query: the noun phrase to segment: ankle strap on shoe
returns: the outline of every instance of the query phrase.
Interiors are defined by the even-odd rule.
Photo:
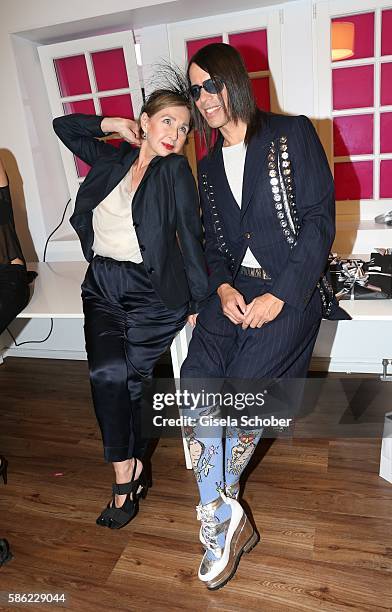
[[[114,483],[112,486],[113,495],[117,494],[118,495],[122,495],[130,493],[134,493],[137,488],[138,488],[139,482],[137,481],[131,481],[131,482],[120,484]]]

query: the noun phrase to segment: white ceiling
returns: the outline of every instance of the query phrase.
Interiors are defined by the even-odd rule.
[[[120,12],[89,19],[77,20],[71,22],[30,30],[21,31],[13,33],[40,44],[48,44],[110,32],[137,29],[148,26],[175,22],[179,21],[204,17],[243,10],[262,8],[268,6],[283,5],[289,2],[299,1],[296,0],[241,0],[240,5],[238,0],[176,0],[153,6]]]

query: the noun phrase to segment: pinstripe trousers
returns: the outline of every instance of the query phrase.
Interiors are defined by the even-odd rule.
[[[275,320],[265,324],[260,328],[243,330],[241,326],[233,324],[222,312],[220,298],[216,293],[212,295],[198,317],[189,347],[188,355],[181,369],[182,387],[195,392],[206,389],[210,393],[217,393],[229,387],[231,397],[241,391],[253,395],[262,389],[266,380],[286,379],[284,386],[286,392],[276,394],[267,383],[268,408],[274,416],[283,396],[284,418],[295,416],[302,401],[303,380],[306,376],[321,320],[321,301],[319,292],[315,291],[303,313],[286,303]],[[216,498],[222,489],[229,495],[238,491],[238,484],[243,471],[249,461],[264,430],[263,427],[203,427],[201,416],[216,413],[223,417],[226,408],[208,403],[195,406],[186,413],[195,418],[195,426],[186,431],[187,441],[198,486],[201,503],[205,504]],[[257,296],[270,292],[271,281],[238,275],[233,284],[248,303]],[[260,407],[252,414],[252,408],[247,408],[247,416],[261,416]],[[227,516],[221,515],[218,520],[226,520]],[[231,416],[236,417],[235,411],[231,410]]]
[[[235,325],[223,314],[219,297],[215,292],[209,299],[199,315],[190,343],[187,357],[182,366],[181,375],[182,379],[225,378],[254,379],[287,377],[292,378],[301,378],[306,377],[322,317],[320,295],[316,289],[304,312],[300,312],[286,303],[276,319],[264,325],[260,328],[243,330],[241,325]],[[272,281],[238,275],[233,283],[248,304],[255,297],[269,292]]]

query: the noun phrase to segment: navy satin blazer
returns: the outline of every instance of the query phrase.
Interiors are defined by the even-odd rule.
[[[203,239],[196,185],[186,157],[174,154],[164,157],[158,156],[152,159],[134,196],[132,204],[133,221],[144,263],[154,289],[168,308],[176,308],[189,301],[190,313],[198,311],[199,305],[207,291],[208,282],[203,247]],[[80,239],[83,252],[87,260],[91,261],[94,254],[92,250],[94,236],[92,222],[93,210],[113,189],[123,179],[140,151],[124,142],[119,149],[95,138],[105,136],[100,127],[103,116],[72,114],[54,119],[53,127],[57,135],[68,149],[92,167],[78,191],[74,211],[70,220]]]
[[[206,252],[207,264],[210,270],[209,295],[223,283],[232,283],[248,247],[272,280],[270,292],[288,304],[302,311],[306,308],[327,265],[328,257],[335,234],[335,205],[333,180],[323,147],[310,120],[304,116],[292,117],[267,113],[262,113],[263,124],[261,130],[248,144],[245,162],[241,210],[234,199],[226,177],[222,153],[222,138],[219,138],[211,154],[207,155],[199,164],[199,187],[206,237]],[[331,315],[333,319],[350,318],[338,305],[334,297]]]

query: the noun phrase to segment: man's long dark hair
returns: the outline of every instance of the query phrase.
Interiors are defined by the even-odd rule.
[[[198,50],[190,59],[187,72],[188,81],[190,86],[189,70],[193,62],[210,75],[212,81],[219,80],[225,84],[228,95],[228,107],[226,109],[222,96],[218,94],[220,101],[228,116],[236,123],[241,119],[247,126],[245,141],[246,145],[254,135],[261,129],[262,119],[262,113],[258,110],[250,82],[242,57],[234,47],[224,43],[212,43]],[[195,126],[210,151],[213,146],[216,134],[216,130],[210,128],[207,122],[201,115],[193,100],[192,104]]]

